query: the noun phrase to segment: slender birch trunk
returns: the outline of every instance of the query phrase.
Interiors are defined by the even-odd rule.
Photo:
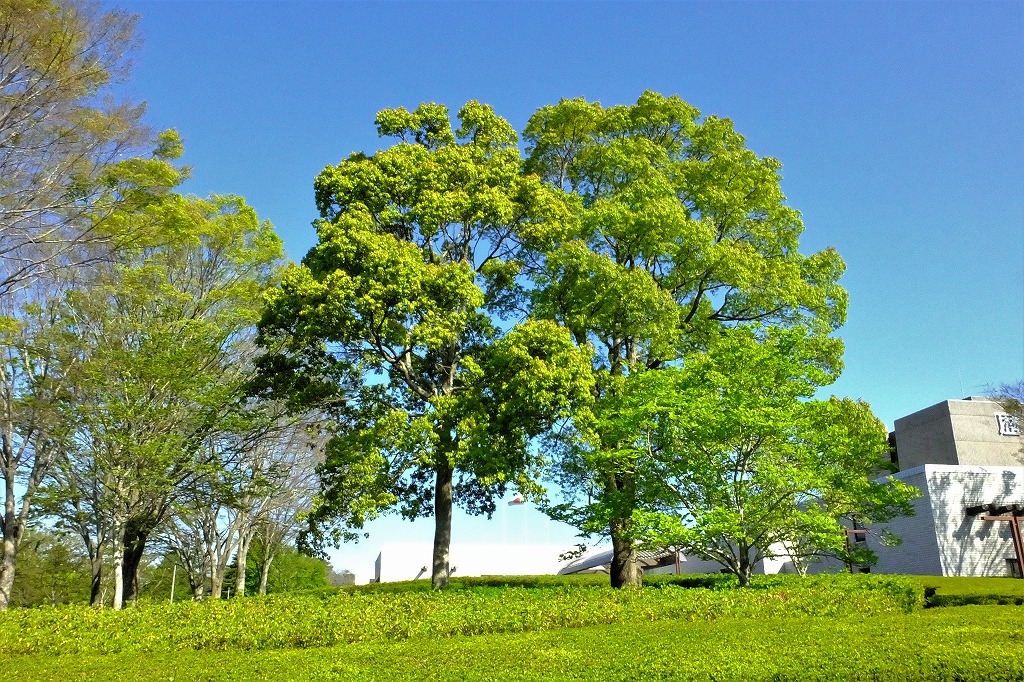
[[[247,559],[251,545],[255,529],[253,526],[251,529],[240,529],[238,533],[239,536],[237,548],[237,566],[235,586],[235,595],[241,598],[245,593]]]
[[[268,555],[261,565],[260,570],[259,595],[267,595],[267,587],[270,569],[273,558],[273,555]]]

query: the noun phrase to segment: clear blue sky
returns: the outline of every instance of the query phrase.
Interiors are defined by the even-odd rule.
[[[607,105],[633,102],[645,88],[680,96],[706,113],[731,118],[755,152],[781,159],[788,202],[804,214],[804,253],[834,245],[846,261],[850,319],[840,333],[846,344],[846,371],[832,392],[867,400],[885,423],[945,399],[984,392],[987,385],[1024,378],[1024,2],[883,2],[474,3],[110,2],[140,15],[143,44],[127,93],[149,103],[149,123],[181,131],[193,174],[185,192],[241,194],[279,230],[291,258],[299,260],[314,242],[312,178],[356,149],[371,152],[381,147],[372,123],[378,109],[435,100],[455,109],[471,98],[488,103],[520,130],[536,107],[580,95]],[[390,539],[430,539],[430,526],[412,528],[397,521],[378,526],[371,540],[335,561],[366,577],[376,544]],[[456,518],[455,540],[467,540],[496,527]],[[530,518],[532,542],[544,540],[539,519]],[[573,535],[554,529],[552,540]]]

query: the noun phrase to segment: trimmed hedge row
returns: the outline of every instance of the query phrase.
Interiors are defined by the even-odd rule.
[[[290,596],[146,606],[118,611],[77,606],[16,610],[0,614],[0,655],[79,653],[149,652],[192,649],[245,650],[322,647],[367,640],[394,640],[570,628],[611,623],[638,624],[669,619],[691,621],[734,618],[870,615],[912,611],[923,603],[923,589],[914,580],[892,576],[831,576],[823,580],[776,579],[763,581],[758,589],[727,590],[689,589],[667,584],[654,589],[630,590],[590,587],[555,587],[540,589],[486,586],[451,591]]]
[[[703,681],[832,680],[1001,682],[1024,679],[1024,661],[1018,633],[1024,628],[1024,610],[1001,607],[964,607],[877,615],[873,617],[734,619],[692,622],[671,620],[640,624],[619,624],[538,632],[497,634],[435,640],[373,641],[320,650],[284,650],[245,652],[179,651],[140,656],[136,654],[14,657],[4,662],[4,672],[14,680],[113,680],[136,679],[235,680],[428,680],[698,680]]]
[[[991,577],[975,578],[947,577],[929,577],[917,578],[925,588],[926,606],[931,607],[974,605],[1024,605],[1024,580],[1013,578],[999,578]]]

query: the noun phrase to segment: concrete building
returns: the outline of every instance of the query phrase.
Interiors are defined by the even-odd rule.
[[[1024,450],[1021,443],[1020,426],[998,403],[986,398],[970,397],[963,400],[947,400],[896,420],[890,440],[895,446],[895,460],[901,471],[910,470],[925,464],[998,466],[1024,467]]]
[[[1007,415],[1000,404],[990,399],[972,397],[961,400],[947,400],[897,420],[890,438],[893,459],[900,471],[893,477],[915,486],[923,493],[914,503],[915,516],[897,518],[857,538],[875,552],[879,561],[871,570],[876,572],[952,576],[1019,576],[1021,552],[1019,522],[1024,512],[1024,447],[1017,418]],[[903,540],[898,546],[887,546],[881,542],[887,531]]]

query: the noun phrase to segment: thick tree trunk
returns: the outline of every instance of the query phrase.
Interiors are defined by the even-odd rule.
[[[432,587],[436,589],[446,587],[449,581],[449,559],[451,539],[453,500],[453,470],[445,455],[441,455],[441,460],[436,467],[435,495],[434,502],[435,530],[433,549],[432,572]]]
[[[204,598],[205,588],[203,576],[200,576],[198,581],[195,580],[191,574],[189,576],[190,589],[192,593],[192,597],[194,601],[202,601]]]
[[[17,555],[23,530],[22,526],[9,512],[5,517],[3,525],[3,540],[0,549],[0,610],[5,610],[9,607],[16,570]]]
[[[122,568],[125,588],[124,602],[134,602],[138,600],[140,588],[140,580],[139,575],[143,554],[148,533],[141,532],[136,534],[135,539],[125,543],[124,560]]]
[[[751,562],[747,548],[741,546],[740,549],[736,573],[740,587],[745,587],[749,585],[753,567],[753,562]]]
[[[612,521],[610,529],[612,540],[612,558],[610,568],[610,579],[612,588],[620,588],[628,586],[642,586],[642,572],[638,563],[635,547],[632,539],[628,537],[627,532],[629,520],[617,519]]]
[[[3,543],[2,551],[3,555],[0,561],[0,610],[5,610],[9,607],[10,603],[16,568],[17,544],[5,537]]]
[[[218,570],[216,566],[211,568],[211,582],[210,597],[213,599],[219,599],[222,597],[223,589],[223,573]]]
[[[2,522],[2,547],[0,547],[0,610],[6,610],[10,602],[16,569],[17,556],[24,530],[24,524],[18,519],[14,485],[14,477],[12,471],[5,476],[5,497],[4,514]]]

